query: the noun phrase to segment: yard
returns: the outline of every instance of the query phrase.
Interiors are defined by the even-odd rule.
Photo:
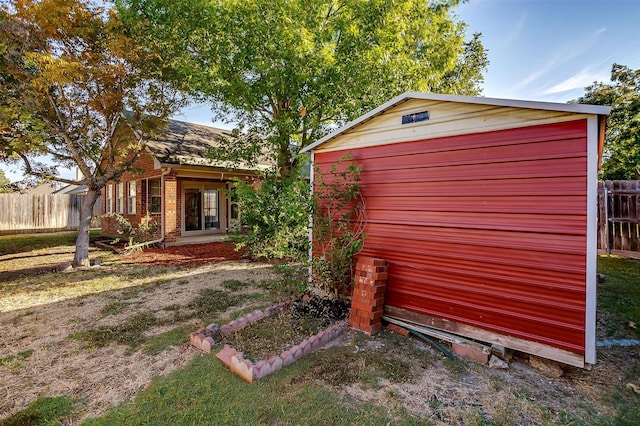
[[[515,356],[507,370],[491,369],[461,360],[450,360],[434,349],[385,330],[374,338],[349,331],[340,342],[251,385],[232,374],[212,355],[205,355],[188,345],[188,333],[211,322],[220,323],[300,293],[304,285],[292,278],[283,267],[249,261],[223,247],[167,253],[151,252],[125,257],[92,248],[91,257],[100,260],[100,266],[73,272],[57,272],[58,266],[72,258],[74,233],[53,235],[0,237],[0,425],[51,424],[188,424],[634,424],[640,424],[640,397],[629,384],[640,386],[640,347],[603,347],[598,349],[598,363],[590,372],[568,367],[560,378],[532,369],[526,356]],[[598,339],[640,339],[636,324],[640,318],[640,261],[601,257],[598,271],[606,276],[599,288]]]

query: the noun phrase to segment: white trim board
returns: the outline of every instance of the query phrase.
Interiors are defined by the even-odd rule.
[[[314,143],[304,148],[300,153],[314,150],[319,146],[355,128],[397,106],[405,102],[412,100],[418,100],[448,102],[513,108],[518,109],[530,109],[580,114],[608,115],[612,108],[606,106],[577,104],[571,104],[531,101],[504,99],[435,94],[418,92],[406,92],[350,122],[341,128],[325,136]]]
[[[587,126],[587,202],[586,209],[587,213],[586,272],[585,330],[585,362],[589,364],[596,364],[596,322],[597,300],[597,208],[598,152],[599,148],[598,137],[598,118],[593,116],[588,119]]]

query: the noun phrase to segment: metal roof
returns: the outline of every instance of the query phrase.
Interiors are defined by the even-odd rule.
[[[598,105],[576,104],[546,102],[506,99],[439,94],[419,92],[405,92],[389,101],[352,121],[301,150],[301,153],[310,151],[323,144],[356,127],[382,114],[388,110],[398,105],[411,100],[424,100],[450,102],[496,106],[544,110],[552,111],[569,112],[580,114],[609,115],[611,107]]]

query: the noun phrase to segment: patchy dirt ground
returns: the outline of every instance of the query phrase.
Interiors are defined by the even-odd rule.
[[[203,325],[197,301],[203,291],[224,291],[223,284],[230,281],[253,283],[274,279],[271,265],[237,260],[240,256],[219,245],[217,252],[210,247],[200,247],[190,251],[182,249],[168,251],[165,257],[157,250],[120,259],[113,254],[103,258],[103,265],[90,270],[50,273],[48,268],[40,269],[41,275],[30,275],[32,279],[20,280],[20,288],[13,287],[10,279],[1,284],[0,308],[0,420],[41,396],[69,395],[86,401],[86,409],[78,419],[97,416],[111,406],[126,400],[145,387],[156,376],[165,374],[184,365],[200,353],[187,344],[189,332]],[[125,323],[141,311],[151,315],[159,322],[144,331],[141,346],[134,351],[128,344],[94,344],[86,339],[72,337],[88,330],[114,330],[113,325]],[[147,350],[146,342],[154,343],[151,338],[176,329],[182,332],[175,345],[169,344],[157,352]],[[258,296],[246,300],[215,314],[215,318],[226,318],[235,311],[263,305],[268,302]],[[265,291],[255,286],[234,292],[255,295]],[[17,256],[3,256],[0,260],[8,262]],[[29,264],[28,257],[23,254],[21,261]],[[174,266],[186,263],[192,266],[187,268]],[[44,255],[36,252],[36,258]]]
[[[0,271],[22,271],[4,277],[0,287],[0,420],[41,396],[68,395],[83,400],[83,409],[71,422],[99,415],[112,406],[127,400],[147,386],[153,378],[184,366],[194,357],[202,355],[186,343],[188,332],[202,325],[204,316],[220,323],[232,316],[270,303],[263,288],[255,283],[273,281],[274,273],[270,265],[241,260],[239,254],[227,252],[228,246],[204,246],[179,248],[164,252],[157,250],[120,257],[102,252],[92,252],[92,256],[101,258],[103,266],[69,273],[49,272],[60,259],[68,258],[70,248],[0,256]],[[430,347],[387,331],[373,338],[349,330],[337,347],[314,355],[308,371],[299,379],[322,384],[341,396],[348,405],[361,400],[386,407],[390,414],[401,408],[428,424],[498,424],[503,425],[594,424],[614,416],[620,403],[632,407],[640,403],[639,395],[624,389],[627,383],[640,384],[640,348],[602,348],[598,350],[599,361],[591,372],[569,367],[561,378],[548,375],[531,367],[526,356],[514,356],[507,370],[494,370],[464,361],[452,361]],[[138,337],[122,325],[134,323],[145,321]],[[110,341],[109,333],[121,333],[128,343]],[[599,339],[604,330],[603,318],[598,327]],[[218,310],[212,310],[209,305],[219,303]]]
[[[443,425],[495,424],[500,425],[601,424],[603,419],[611,419],[616,416],[618,398],[628,398],[632,406],[639,396],[624,389],[630,376],[638,380],[638,349],[612,348],[599,351],[599,363],[590,371],[566,367],[564,376],[559,378],[532,368],[525,355],[514,357],[506,370],[493,369],[465,361],[452,361],[423,343],[396,336],[390,336],[391,332],[385,331],[378,337],[359,342],[351,333],[345,338],[354,351],[372,351],[403,362],[409,373],[403,380],[384,379],[375,385],[358,382],[338,388],[338,392],[347,398],[387,407],[390,415],[398,406],[430,424]]]

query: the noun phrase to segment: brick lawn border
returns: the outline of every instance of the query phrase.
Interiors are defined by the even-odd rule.
[[[311,336],[300,343],[284,351],[280,355],[275,355],[266,360],[260,360],[254,363],[244,359],[243,353],[228,345],[224,346],[216,355],[228,368],[250,383],[257,379],[265,377],[294,362],[308,354],[321,348],[342,334],[347,327],[346,321],[340,321],[315,335]],[[288,307],[285,302],[266,308],[264,312],[257,310],[246,314],[224,325],[211,324],[205,328],[200,329],[195,332],[190,333],[190,344],[206,353],[210,353],[215,345],[214,335],[220,333],[227,335],[238,331],[252,323],[273,315]]]

